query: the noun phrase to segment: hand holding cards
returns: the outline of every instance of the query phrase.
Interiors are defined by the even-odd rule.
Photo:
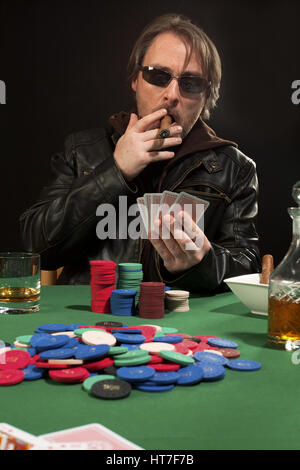
[[[152,244],[162,259],[167,270],[172,273],[181,272],[188,269],[201,261],[206,253],[210,250],[211,246],[204,233],[204,213],[209,205],[209,202],[184,192],[179,193],[173,193],[169,191],[164,191],[163,193],[147,194],[137,200],[144,226],[149,239]]]

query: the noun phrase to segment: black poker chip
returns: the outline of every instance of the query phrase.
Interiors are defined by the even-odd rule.
[[[105,374],[117,376],[117,370],[115,366],[114,365],[110,365],[112,366],[109,366],[103,369],[103,371]]]
[[[123,323],[119,322],[109,321],[101,321],[103,322],[98,322],[94,325],[97,326],[101,326],[109,328],[111,327],[115,328],[113,327],[119,328],[123,326]]]
[[[110,379],[106,380],[102,380],[93,384],[91,391],[92,395],[98,398],[107,399],[119,399],[127,397],[131,393],[132,387],[129,383],[123,380],[115,379]]]

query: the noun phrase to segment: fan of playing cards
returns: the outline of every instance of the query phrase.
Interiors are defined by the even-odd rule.
[[[198,224],[202,221],[203,223],[203,217],[204,213],[209,206],[209,202],[184,192],[177,193],[165,190],[163,193],[147,193],[136,200],[140,211],[146,233],[147,234],[154,229],[154,224],[155,220],[167,214],[172,214],[176,217],[180,211],[184,211],[185,215],[187,213],[192,219],[192,220]]]

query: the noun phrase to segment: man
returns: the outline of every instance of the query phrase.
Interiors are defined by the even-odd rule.
[[[136,111],[130,114],[120,113],[111,117],[109,129],[95,129],[70,136],[66,141],[65,152],[52,156],[52,168],[56,178],[43,190],[38,202],[22,215],[21,223],[25,249],[41,253],[43,270],[65,266],[58,283],[89,283],[89,259],[109,259],[117,262],[143,262],[144,280],[163,281],[194,292],[214,293],[224,289],[223,280],[227,277],[260,271],[260,263],[254,219],[257,213],[257,176],[254,162],[238,150],[235,143],[219,138],[204,122],[217,101],[221,76],[221,64],[215,46],[202,30],[183,17],[171,14],[157,18],[143,31],[134,48],[129,61],[129,75],[131,88],[136,98]],[[203,239],[199,247],[195,245],[194,238],[169,214],[155,221],[155,231],[149,231],[149,240],[113,239],[99,240],[96,235],[96,207],[107,202],[118,208],[119,196],[127,196],[128,207],[146,192],[161,192],[165,190],[179,192],[184,191],[207,200],[210,204],[205,214],[204,233],[194,224],[193,231]],[[169,137],[162,139],[159,130],[160,120],[167,114],[172,117],[173,123],[169,130]],[[162,228],[166,224],[171,226],[171,237],[164,238]],[[187,241],[192,245],[192,249],[186,249]]]

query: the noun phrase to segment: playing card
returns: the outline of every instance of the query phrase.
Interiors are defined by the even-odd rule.
[[[145,193],[143,196],[147,210],[148,218],[148,229],[147,234],[150,229],[151,225],[151,193]]]
[[[0,423],[0,450],[33,450],[34,447],[38,446],[47,445],[47,442],[42,439],[15,427],[6,423]]]
[[[197,223],[199,222],[209,205],[209,202],[189,194],[185,192],[182,192],[177,195],[177,197],[173,206],[176,207],[180,206],[181,208],[186,210],[191,216],[193,220]]]
[[[42,435],[41,437],[51,443],[60,444],[66,444],[74,446],[77,444],[84,444],[88,450],[135,450],[137,449],[142,450],[142,448],[124,438],[105,427],[97,423],[93,423],[91,424],[72,428],[52,433]]]
[[[162,193],[152,193],[151,196],[151,229],[154,228],[154,222],[156,219],[158,212],[162,195]]]
[[[148,211],[146,205],[146,203],[144,197],[140,197],[138,198],[137,199],[137,203],[139,208],[143,223],[142,231],[142,238],[147,238],[148,228]],[[144,232],[146,233],[143,234],[143,231]]]

